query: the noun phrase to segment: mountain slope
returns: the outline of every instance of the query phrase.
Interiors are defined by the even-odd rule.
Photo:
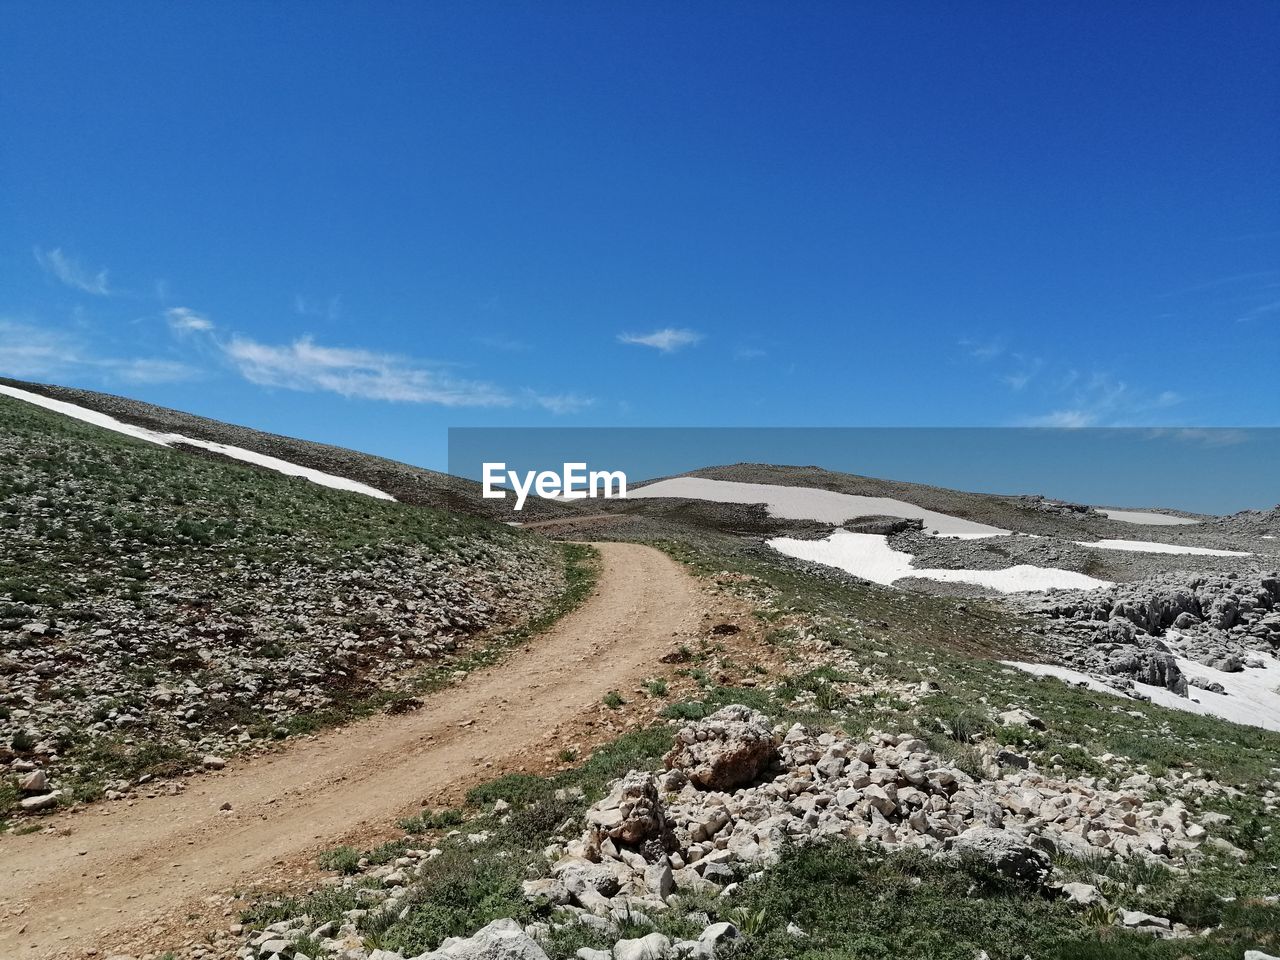
[[[52,786],[66,788],[61,800],[93,796],[109,782],[180,769],[197,758],[322,725],[408,690],[424,668],[447,669],[454,649],[473,638],[516,625],[555,603],[567,583],[563,549],[502,524],[333,490],[241,464],[200,457],[119,435],[13,399],[0,398],[0,456],[9,466],[0,477],[0,756],[18,774],[39,767]],[[18,798],[12,784],[0,789],[0,802],[13,805]]]
[[[482,499],[479,484],[473,481],[344,448],[267,433],[123,397],[98,392],[0,377],[0,384],[81,406],[152,431],[178,434],[201,441],[232,445],[322,472],[349,478],[384,492],[403,503],[505,520],[511,518],[510,508],[501,501]],[[527,519],[556,517],[573,513],[574,505],[530,498],[522,515]],[[192,454],[210,456],[209,452],[187,447]]]

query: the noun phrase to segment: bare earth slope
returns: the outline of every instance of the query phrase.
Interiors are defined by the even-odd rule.
[[[109,955],[197,907],[201,898],[240,884],[250,884],[275,864],[305,856],[368,823],[383,823],[406,811],[406,803],[474,774],[486,761],[501,770],[504,760],[517,760],[564,722],[620,684],[644,675],[671,646],[674,634],[686,634],[698,626],[704,603],[696,583],[668,557],[643,545],[599,544],[604,562],[597,591],[586,603],[524,649],[434,697],[413,714],[381,717],[334,731],[270,757],[229,767],[222,775],[195,779],[184,794],[142,800],[132,807],[111,803],[54,821],[67,835],[0,836],[5,881],[0,896],[0,956],[17,959],[80,955],[90,947]]]

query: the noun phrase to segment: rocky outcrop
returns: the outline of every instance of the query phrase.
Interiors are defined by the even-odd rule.
[[[1042,619],[1042,628],[1065,663],[1101,677],[1165,687],[1186,697],[1189,685],[1175,659],[1185,658],[1225,672],[1238,672],[1250,664],[1261,665],[1280,652],[1280,575],[1271,573],[1190,575],[1169,574],[1099,590],[1027,602],[1027,609]]]
[[[1011,498],[1019,505],[1056,516],[1073,517],[1099,516],[1098,511],[1092,506],[1048,498],[1042,495],[1024,495]]]
[[[876,517],[862,517],[843,523],[842,528],[850,532],[879,535],[893,535],[910,531],[922,532],[924,528],[924,520],[917,518],[906,518],[883,516]]]
[[[1241,627],[1241,632],[1269,648],[1280,646],[1280,617],[1273,616],[1280,607],[1280,574],[1272,572],[1247,575],[1166,575],[1044,602],[1037,607],[1043,614],[1114,639],[1131,639],[1135,632],[1161,637],[1172,628],[1192,635],[1198,632],[1210,637]],[[1126,624],[1134,628],[1127,635],[1119,624]]]
[[[1184,697],[1188,694],[1188,681],[1179,668],[1173,655],[1160,649],[1114,648],[1109,651],[1112,655],[1103,662],[1102,668],[1108,673],[1129,677],[1136,682],[1166,688]]]

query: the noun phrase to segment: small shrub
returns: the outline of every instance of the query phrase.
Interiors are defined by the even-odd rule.
[[[661,716],[665,718],[686,721],[694,721],[704,719],[712,711],[707,704],[700,702],[683,701],[669,704],[661,710]]]
[[[844,702],[837,689],[831,683],[822,683],[814,690],[814,705],[820,710],[826,712],[832,712],[840,708]]]
[[[989,732],[991,728],[991,722],[982,714],[973,710],[960,709],[938,718],[938,722],[943,731],[949,738],[958,743],[965,744],[972,743],[978,735],[983,735]]]
[[[437,811],[425,811],[413,817],[400,821],[401,828],[411,835],[419,835],[427,832],[451,828],[461,825],[466,819],[463,811],[456,809],[444,809]]]
[[[359,852],[349,846],[343,845],[323,853],[317,858],[317,862],[322,868],[335,871],[344,875],[351,875],[359,872],[359,862],[361,858]]]
[[[28,731],[18,731],[13,736],[11,740],[11,748],[16,752],[22,753],[30,751],[36,746],[36,739]]]

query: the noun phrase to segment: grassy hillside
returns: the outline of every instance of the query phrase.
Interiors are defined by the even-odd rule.
[[[504,520],[512,519],[508,503],[482,498],[476,482],[349,449],[264,432],[110,394],[74,388],[27,382],[0,377],[0,383],[105,413],[122,421],[156,431],[177,433],[190,438],[233,445],[321,471],[353,479],[382,490],[403,503]],[[576,506],[531,498],[519,519],[547,518],[573,514]]]
[[[340,492],[274,473],[136,441],[15,400],[0,400],[0,628],[0,761],[22,775],[39,765],[67,798],[93,795],[105,784],[183,769],[203,754],[218,754],[337,720],[405,692],[424,669],[448,664],[471,638],[511,627],[553,605],[565,588],[565,551],[539,538],[489,521]],[[15,802],[14,784],[6,779],[0,802]]]

